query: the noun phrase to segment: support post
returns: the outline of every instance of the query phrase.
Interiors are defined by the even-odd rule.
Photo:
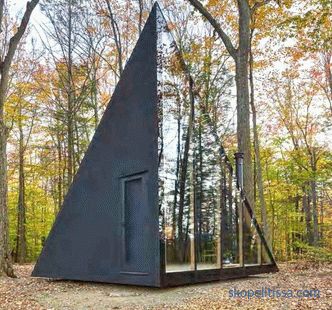
[[[236,169],[236,182],[237,188],[239,191],[240,195],[238,203],[239,227],[239,263],[242,268],[244,265],[244,254],[243,229],[243,216],[244,212],[243,208],[244,208],[242,196],[243,194],[243,166],[244,154],[242,153],[235,153]]]

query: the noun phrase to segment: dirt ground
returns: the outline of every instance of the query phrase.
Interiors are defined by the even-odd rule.
[[[10,310],[25,309],[33,310],[40,309],[58,310],[117,309],[246,309],[332,309],[332,264],[319,265],[310,263],[297,263],[279,264],[280,272],[275,274],[266,274],[243,279],[224,281],[165,289],[145,288],[129,286],[63,281],[54,281],[30,278],[33,265],[15,266],[17,279],[0,278],[0,309]],[[269,288],[275,290],[294,290],[315,289],[320,291],[320,298],[287,298],[283,297],[267,298],[244,298],[240,297],[230,298],[229,289],[246,290],[258,290],[263,288]]]

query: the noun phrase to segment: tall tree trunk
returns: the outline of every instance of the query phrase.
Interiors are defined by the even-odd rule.
[[[183,157],[181,161],[181,168],[179,184],[179,208],[177,220],[178,233],[179,239],[178,246],[178,250],[179,257],[181,262],[183,257],[184,243],[184,233],[183,229],[184,215],[185,193],[188,175],[188,169],[189,153],[191,140],[191,136],[192,128],[191,121],[189,121],[186,137],[184,152]]]
[[[178,95],[177,102],[178,109],[177,130],[177,151],[176,172],[176,178],[174,186],[175,186],[174,191],[174,197],[172,215],[172,232],[173,236],[172,237],[174,238],[176,234],[177,223],[176,219],[178,199],[179,187],[179,180],[180,162],[181,158],[180,154],[181,150],[181,102],[179,97]]]
[[[253,191],[253,184],[252,161],[251,151],[250,132],[250,121],[249,98],[248,71],[250,44],[250,8],[248,2],[245,0],[238,0],[239,14],[239,46],[237,51],[237,55],[235,59],[236,67],[236,79],[237,101],[237,129],[238,151],[244,153],[244,188],[248,199],[253,209],[254,208]]]
[[[17,209],[18,213],[17,224],[16,252],[16,262],[21,263],[25,263],[26,259],[27,252],[26,239],[26,220],[25,197],[25,184],[24,161],[24,135],[23,131],[21,117],[22,119],[21,110],[21,104],[20,102],[19,128],[19,183],[18,204]]]
[[[143,0],[138,0],[139,6],[139,21],[138,25],[139,35],[140,35],[142,31],[143,15]]]
[[[237,52],[237,56],[235,60],[236,66],[236,74],[235,81],[236,79],[237,102],[237,131],[238,151],[244,154],[244,166],[243,177],[245,194],[253,210],[254,209],[253,182],[251,149],[250,134],[250,122],[249,99],[248,72],[248,59],[249,47],[250,31],[249,26],[250,14],[249,5],[246,10],[243,5],[242,10],[239,10],[240,15],[239,22],[239,47]],[[243,249],[246,249],[250,258],[251,256],[251,237],[251,219],[248,212],[243,212]],[[246,1],[238,1],[239,7]],[[245,210],[244,206],[241,207]]]
[[[325,93],[330,105],[330,111],[332,115],[332,78],[331,65],[332,55],[332,51],[325,51],[322,53],[323,61],[324,71],[327,87],[327,89],[324,89]]]
[[[311,220],[312,217],[311,212],[310,203],[309,198],[307,194],[306,189],[304,189],[304,194],[302,200],[303,210],[305,215],[306,231],[306,237],[307,241],[311,246],[313,243],[313,238]]]
[[[318,246],[319,237],[318,224],[318,213],[317,192],[317,188],[316,175],[317,171],[316,162],[316,151],[317,150],[313,149],[312,154],[312,158],[311,162],[313,176],[311,181],[310,182],[311,187],[312,203],[313,226],[313,244],[314,246]]]
[[[181,165],[179,191],[179,203],[178,222],[177,226],[179,231],[179,240],[178,249],[179,257],[180,259],[184,249],[184,238],[183,233],[184,235],[183,227],[184,209],[185,197],[186,183],[188,175],[188,169],[190,148],[190,144],[192,143],[194,115],[194,103],[193,86],[193,82],[190,78],[189,84],[190,83],[189,87],[190,99],[190,112],[185,144],[183,157],[181,161]]]
[[[73,74],[72,69],[73,71],[72,46],[72,33],[73,29],[72,24],[72,0],[69,0],[68,9],[68,53],[67,58],[68,56],[68,65],[67,69],[68,69],[67,81],[68,103],[67,101],[68,106],[67,117],[67,140],[68,150],[67,171],[68,175],[67,184],[67,191],[72,183],[74,172],[74,97],[73,78]]]
[[[324,228],[323,230],[324,224],[324,202],[322,198],[320,201],[320,229],[319,236],[321,240],[323,238]]]
[[[63,195],[63,178],[62,159],[62,150],[61,143],[60,134],[61,133],[57,132],[57,158],[58,162],[57,167],[58,168],[57,171],[58,178],[57,183],[58,199],[57,197],[58,209],[58,213],[60,210],[62,205]]]
[[[74,173],[75,175],[80,164],[81,158],[82,153],[81,155],[80,141],[80,137],[78,128],[78,124],[77,120],[75,120],[74,125],[74,130],[76,149],[74,149],[73,156],[74,160],[75,158],[74,167]]]
[[[245,188],[247,198],[254,209],[253,192],[253,180],[251,154],[250,131],[249,97],[248,72],[248,59],[250,47],[250,24],[251,16],[257,8],[262,6],[270,1],[263,1],[250,8],[248,0],[237,0],[239,17],[238,24],[238,35],[239,43],[238,48],[235,48],[230,38],[223,29],[221,25],[202,4],[199,0],[188,0],[208,21],[221,39],[229,53],[235,61],[236,69],[237,108],[237,128],[238,150],[244,153],[244,190]]]
[[[4,273],[9,276],[13,277],[14,273],[12,267],[11,257],[9,247],[9,234],[8,221],[7,198],[7,164],[6,151],[7,133],[7,129],[3,121],[3,112],[1,109],[1,101],[0,103],[0,275]]]
[[[92,68],[93,73],[91,82],[92,84],[91,96],[91,100],[93,104],[94,120],[94,125],[96,130],[97,128],[99,123],[98,106],[98,98],[97,79],[97,74],[96,61],[94,58],[93,65],[93,70]]]
[[[198,238],[197,236],[198,242],[198,252],[200,256],[202,252],[202,241],[201,243],[202,235],[203,221],[206,215],[207,214],[203,214],[202,205],[203,207],[203,156],[202,135],[202,121],[204,120],[199,120],[198,129],[198,162],[196,170],[198,181],[199,186],[196,187],[199,188],[198,192],[196,195],[196,210],[197,214],[196,217],[198,220]],[[204,211],[207,212],[207,210]]]
[[[0,274],[4,273],[11,277],[15,277],[11,262],[11,257],[9,249],[8,215],[7,202],[7,161],[6,154],[7,130],[4,119],[4,107],[8,85],[10,68],[17,48],[26,30],[32,12],[40,0],[32,0],[27,3],[25,12],[14,36],[10,38],[8,49],[4,59],[0,59],[0,72],[1,76],[0,83]],[[3,9],[4,5],[4,1],[0,1],[0,17],[2,18]],[[3,22],[0,18],[0,24]]]
[[[249,70],[250,90],[251,88],[250,95],[250,102],[252,113],[253,130],[254,142],[254,149],[256,169],[256,177],[258,192],[258,196],[261,212],[261,218],[263,225],[263,229],[266,240],[269,246],[271,247],[271,238],[270,231],[267,218],[267,213],[266,204],[264,196],[264,187],[263,182],[262,169],[260,157],[260,147],[258,131],[257,124],[257,113],[255,103],[254,87],[253,64],[253,56],[251,47],[250,46],[249,59]],[[252,40],[252,33],[251,38]]]
[[[71,115],[68,115],[67,134],[67,182],[67,190],[68,190],[72,182],[74,173],[74,167],[73,169],[74,161],[74,156],[73,158],[74,150],[74,136],[73,123]]]
[[[311,186],[312,202],[312,206],[313,224],[313,244],[314,246],[318,246],[319,236],[318,225],[318,221],[317,202],[317,186],[316,181],[311,181]]]

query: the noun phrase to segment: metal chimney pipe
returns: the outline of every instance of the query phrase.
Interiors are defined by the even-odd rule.
[[[235,153],[236,169],[237,186],[239,190],[241,190],[243,189],[244,179],[243,163],[244,161],[244,153],[238,152],[239,153]]]

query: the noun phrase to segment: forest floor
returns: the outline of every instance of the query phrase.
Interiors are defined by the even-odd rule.
[[[332,309],[332,264],[317,264],[302,262],[279,264],[280,272],[273,274],[268,274],[253,276],[243,279],[224,281],[165,289],[146,288],[130,286],[63,281],[54,281],[30,278],[33,265],[14,266],[18,279],[0,278],[0,309],[11,310],[24,309],[35,310],[47,309],[51,310],[125,309],[230,309]],[[275,290],[294,290],[315,289],[320,291],[320,298],[296,298],[274,297],[254,298],[230,297],[229,289],[244,290],[259,290],[263,288],[268,288]]]

